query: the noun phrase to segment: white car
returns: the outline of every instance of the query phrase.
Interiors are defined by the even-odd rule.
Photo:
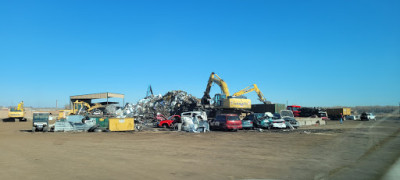
[[[376,116],[374,114],[370,113],[367,113],[365,112],[361,114],[361,118],[359,119],[364,120],[368,120],[366,121],[372,120],[376,120]]]
[[[376,116],[375,115],[371,113],[367,113],[368,119],[372,120],[376,120]]]
[[[346,115],[346,120],[360,120],[360,115],[348,115],[347,117]]]
[[[269,123],[268,129],[273,128],[284,129],[288,126],[286,126],[286,121],[283,119],[282,119],[280,114],[279,113],[275,113],[274,112],[273,117],[271,117],[268,121],[268,125]]]

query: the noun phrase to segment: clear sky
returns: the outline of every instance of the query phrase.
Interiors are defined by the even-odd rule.
[[[134,103],[145,96],[147,86],[151,84],[155,93],[163,94],[171,90],[184,90],[200,98],[203,94],[210,73],[215,72],[227,82],[231,92],[236,92],[254,83],[258,85],[268,100],[273,102],[315,106],[398,105],[400,99],[400,1],[371,0],[293,1],[244,0],[154,1],[47,0],[24,1],[10,0],[0,2],[0,61],[1,87],[0,105],[5,106],[15,105],[23,99],[26,106],[45,107],[53,107],[57,99],[61,106],[68,103],[69,96],[73,95],[103,92],[122,93],[126,95],[126,101]],[[247,95],[254,103],[259,103],[254,92]],[[215,85],[212,89],[212,94],[219,92],[219,87]]]

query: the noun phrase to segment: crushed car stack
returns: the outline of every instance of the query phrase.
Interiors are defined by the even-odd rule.
[[[166,116],[177,114],[181,114],[182,112],[191,111],[195,109],[200,101],[199,99],[184,91],[178,90],[176,91],[170,91],[163,96],[160,95],[152,96],[139,100],[136,104],[132,104],[128,103],[125,106],[122,110],[109,108],[108,112],[116,114],[117,116],[126,117],[133,117],[143,119],[153,119],[158,112]]]

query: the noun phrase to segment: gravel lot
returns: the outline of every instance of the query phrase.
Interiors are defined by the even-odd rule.
[[[2,179],[157,179],[278,179],[380,179],[385,178],[390,179],[397,176],[387,176],[388,171],[391,167],[400,157],[400,120],[392,116],[388,118],[383,117],[375,121],[345,121],[343,125],[336,121],[328,121],[327,125],[302,127],[293,131],[285,131],[277,130],[260,132],[254,131],[224,132],[212,132],[205,134],[192,134],[181,132],[155,131],[116,133],[112,132],[104,133],[33,133],[29,132],[32,123],[29,117],[27,122],[16,122],[4,120],[7,115],[7,111],[1,110],[0,115],[0,144],[0,172]]]

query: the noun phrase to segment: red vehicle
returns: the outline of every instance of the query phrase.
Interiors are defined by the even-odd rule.
[[[171,116],[168,118],[167,119],[164,115],[160,114],[158,116],[157,114],[156,120],[157,118],[157,122],[156,126],[159,127],[168,128],[172,126],[172,124],[178,121],[180,121],[181,118],[180,115],[175,115]]]
[[[293,113],[294,117],[299,117],[300,115],[300,113],[299,108],[300,110],[301,106],[295,105],[289,105],[291,106],[287,106],[287,110],[291,110]]]
[[[216,116],[215,120],[214,120],[210,123],[210,127],[211,129],[230,130],[237,130],[242,129],[242,122],[237,114],[221,114]]]

